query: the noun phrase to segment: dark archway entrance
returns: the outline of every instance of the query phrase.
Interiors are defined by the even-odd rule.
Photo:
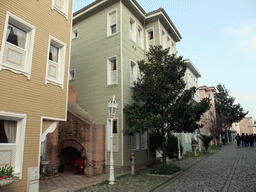
[[[67,147],[61,151],[60,156],[60,160],[61,170],[63,167],[63,172],[72,172],[75,168],[75,163],[78,157],[81,156],[81,152],[79,151],[74,147]]]

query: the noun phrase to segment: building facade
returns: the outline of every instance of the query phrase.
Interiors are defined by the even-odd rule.
[[[198,78],[202,77],[199,71],[190,59],[186,59],[185,62],[187,66],[187,69],[184,76],[184,80],[186,84],[186,85],[185,89],[189,89],[192,87],[194,87],[198,88]],[[195,133],[181,133],[179,136],[179,138],[183,147],[183,153],[185,153],[187,151],[191,151],[192,149],[192,140],[198,140],[197,135],[198,137],[197,131],[193,132]],[[197,89],[191,102],[199,102],[199,90]]]
[[[251,117],[246,117],[239,122],[240,134],[244,133],[245,134],[256,134],[256,126],[253,118]]]
[[[162,8],[147,14],[135,0],[112,0],[106,1],[102,0],[98,0],[78,11],[73,16],[73,34],[71,58],[71,72],[74,76],[70,81],[70,85],[75,86],[77,93],[77,103],[86,111],[100,121],[106,123],[106,145],[105,149],[106,171],[109,168],[110,144],[109,140],[110,122],[108,111],[108,105],[114,94],[118,105],[117,113],[113,123],[113,131],[114,139],[113,143],[114,155],[115,172],[124,172],[130,170],[130,158],[134,152],[136,162],[136,168],[144,166],[153,159],[148,147],[148,133],[143,133],[130,137],[123,134],[125,127],[123,107],[127,104],[132,103],[132,89],[133,83],[140,75],[137,61],[146,59],[146,53],[149,49],[149,45],[161,45],[165,48],[170,47],[170,54],[176,54],[176,43],[180,41],[181,37],[178,31],[166,13]]]
[[[197,89],[199,89],[199,94],[200,100],[207,97],[211,99],[211,108],[203,114],[203,115],[201,119],[201,124],[204,126],[200,129],[200,133],[203,135],[211,135],[211,129],[213,128],[214,124],[214,119],[216,118],[215,103],[214,98],[214,94],[216,91],[215,87],[213,86],[209,87],[205,86],[201,86]]]
[[[0,112],[0,166],[11,165],[14,169],[14,173],[15,179],[14,183],[1,189],[0,191],[18,191],[22,192],[29,191],[38,192],[41,143],[44,140],[46,133],[54,131],[58,122],[66,120],[67,112],[67,98],[71,31],[73,2],[72,0],[61,1],[57,0],[47,0],[43,1],[18,1],[14,3],[13,1],[1,1],[0,6]]]

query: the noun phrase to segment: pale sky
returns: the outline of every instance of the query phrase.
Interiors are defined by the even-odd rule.
[[[236,98],[235,103],[240,103],[244,110],[250,113],[246,116],[251,116],[256,120],[256,88],[255,84],[256,66],[256,0],[167,0],[155,1],[147,0],[136,0],[146,12],[150,12],[162,6],[180,33],[182,37],[181,41],[177,43],[177,47],[178,55],[181,55],[185,59],[189,58],[200,72],[202,76],[198,81],[199,85],[214,86],[220,83],[225,85],[230,92],[230,94]],[[74,12],[86,6],[95,0],[74,0]]]

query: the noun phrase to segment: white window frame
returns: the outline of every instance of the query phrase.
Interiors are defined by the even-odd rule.
[[[6,120],[17,121],[16,144],[0,143],[0,146],[6,147],[15,145],[16,147],[16,153],[15,160],[14,173],[13,171],[14,176],[19,177],[19,179],[22,179],[23,162],[24,146],[25,141],[26,123],[27,115],[25,114],[20,114],[2,111],[0,111],[0,119],[2,120]]]
[[[69,74],[69,80],[75,80],[76,72],[76,70],[74,69],[70,69]]]
[[[79,38],[78,37],[78,28],[74,29],[72,31],[72,40],[75,39]]]
[[[2,43],[0,53],[0,71],[3,69],[7,69],[15,73],[22,74],[26,76],[27,76],[29,80],[31,76],[32,58],[33,54],[34,44],[35,31],[36,27],[32,25],[13,14],[7,11],[3,34]],[[6,41],[7,32],[8,24],[11,24],[21,29],[26,32],[26,36],[25,47],[24,49],[10,43]],[[16,63],[14,60],[12,61],[8,59],[8,55],[12,52],[14,55],[15,53],[20,55],[20,63]],[[5,53],[5,48],[7,49],[8,47],[8,52]]]
[[[153,26],[152,28],[150,28],[146,29],[146,48],[147,52],[149,49],[149,45],[150,45],[149,41],[152,41],[152,46],[156,45],[155,44],[155,34]],[[151,40],[149,40],[149,33],[152,32],[153,32],[153,39]]]
[[[117,56],[113,56],[108,58],[107,59],[107,85],[113,85],[118,84],[118,63]],[[115,71],[116,81],[114,82],[111,81],[111,71],[112,73],[111,66],[111,62],[112,60],[116,60],[116,69]]]
[[[66,44],[55,38],[51,36],[49,36],[48,50],[47,55],[47,62],[46,71],[45,84],[51,83],[51,84],[59,86],[63,89],[64,85],[64,75],[65,67],[66,49]],[[49,60],[50,45],[52,45],[58,48],[58,63],[56,63],[54,62]],[[53,68],[57,68],[55,72],[56,77],[55,77],[49,74],[50,70],[49,66],[51,65]]]
[[[146,131],[143,133],[141,133],[141,150],[145,150],[148,149],[148,132]],[[144,136],[144,140],[143,139]],[[144,143],[142,142],[144,141]],[[146,147],[143,147],[144,146]]]
[[[135,83],[137,82],[138,74],[138,64],[132,60],[130,60],[130,86],[133,87],[134,85],[134,81]]]
[[[108,38],[110,36],[116,35],[118,31],[117,20],[117,8],[113,10],[112,10],[107,13],[107,34]],[[110,15],[115,13],[115,18],[116,16],[115,21],[116,22],[111,25],[110,18],[111,20],[111,16]],[[116,25],[116,29],[115,33],[112,33],[112,28],[110,27],[114,25]]]
[[[136,42],[136,23],[135,19],[131,16],[129,18],[129,39],[133,40],[132,41]]]
[[[63,8],[61,8],[56,5],[55,6],[55,2],[58,0],[52,0],[52,10],[56,10],[58,12],[62,15],[68,20],[69,3],[69,0],[59,0],[63,2]]]
[[[138,42],[139,48],[140,46],[143,50],[144,48],[144,31],[142,26],[140,25],[138,25]]]
[[[113,133],[113,151],[118,151],[119,145],[119,139],[118,134],[119,136],[119,131],[118,126],[119,128],[119,123],[117,118],[113,118],[113,125],[115,120],[116,122],[117,120],[117,133]],[[110,128],[111,122],[111,118],[108,118],[107,121],[107,128],[106,135],[107,133],[106,137],[107,136],[106,142],[107,140],[107,150],[110,151],[110,140],[111,126]],[[116,146],[114,146],[114,141],[116,138]]]
[[[139,147],[140,142],[140,138],[138,133],[132,136],[131,137],[131,148],[133,151],[138,150],[139,150],[140,146]],[[133,146],[133,142],[135,142],[135,147]]]

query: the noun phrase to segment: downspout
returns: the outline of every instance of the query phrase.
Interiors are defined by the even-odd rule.
[[[123,96],[124,98],[124,94],[123,87],[124,89],[123,82],[123,55],[122,38],[123,40],[122,35],[122,0],[120,0],[120,52],[121,74],[121,141],[122,149],[122,153],[121,157],[122,167],[124,166],[124,137],[123,133],[124,125],[124,118],[123,111],[124,105],[124,101]]]

